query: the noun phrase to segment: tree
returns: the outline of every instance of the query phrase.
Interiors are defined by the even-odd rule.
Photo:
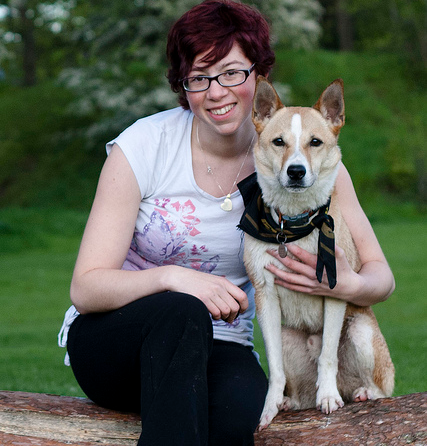
[[[38,77],[46,72],[50,72],[55,63],[58,64],[58,49],[61,47],[65,48],[67,43],[67,34],[62,32],[65,25],[70,16],[69,12],[73,5],[72,0],[47,0],[43,1],[31,0],[9,0],[3,4],[0,4],[2,15],[0,15],[0,62],[7,60],[20,66],[20,77],[24,86],[32,86],[36,84]],[[12,69],[12,73],[17,72]]]
[[[419,67],[426,64],[426,49],[427,45],[426,36],[426,0],[334,0],[320,0],[325,10],[323,21],[324,33],[321,44],[328,48],[343,50],[384,51],[405,55],[411,64],[415,64]]]

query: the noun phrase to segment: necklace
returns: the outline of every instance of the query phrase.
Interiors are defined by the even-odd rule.
[[[207,173],[213,176],[213,178],[220,190],[225,197],[221,205],[221,209],[227,212],[231,211],[233,207],[232,203],[231,196],[232,191],[236,184],[243,167],[245,163],[249,153],[253,145],[255,135],[254,135],[248,148],[244,159],[241,165],[237,175],[228,194],[226,194],[221,186],[217,180],[214,172],[211,166],[207,162],[205,153],[200,142],[199,135],[199,124],[196,129],[196,135],[198,144],[201,151],[203,155],[207,169]]]

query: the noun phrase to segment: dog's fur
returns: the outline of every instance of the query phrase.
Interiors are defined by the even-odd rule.
[[[266,428],[280,409],[300,409],[317,407],[327,414],[343,406],[344,402],[361,401],[392,395],[394,383],[394,369],[387,346],[371,308],[356,307],[341,300],[298,293],[274,284],[274,275],[265,268],[270,262],[285,270],[283,265],[267,253],[267,249],[278,249],[278,245],[262,242],[246,234],[244,260],[250,278],[254,286],[258,320],[264,339],[269,368],[269,388],[260,422],[259,429]],[[357,272],[361,267],[358,254],[349,231],[341,215],[335,196],[334,187],[341,157],[337,141],[340,130],[344,124],[343,82],[339,79],[328,86],[314,107],[284,107],[272,85],[263,76],[258,77],[253,107],[253,121],[259,137],[254,152],[257,177],[265,204],[287,216],[293,216],[324,205],[331,195],[330,215],[334,218],[336,243],[343,249],[352,268]],[[294,243],[312,253],[316,253],[319,233],[317,228],[308,236]],[[305,173],[302,178],[293,177],[290,166],[304,166]],[[315,139],[322,142],[319,146]]]

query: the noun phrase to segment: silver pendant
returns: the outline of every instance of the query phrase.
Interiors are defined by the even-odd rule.
[[[230,194],[228,194],[221,205],[221,209],[227,212],[231,211],[233,206],[232,207],[232,202],[230,198]]]

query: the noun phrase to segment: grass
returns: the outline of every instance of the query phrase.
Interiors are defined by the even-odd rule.
[[[69,368],[62,365],[65,351],[56,346],[56,337],[61,325],[63,315],[69,305],[69,284],[81,236],[87,215],[83,212],[64,210],[7,208],[0,210],[0,331],[0,389],[83,396]],[[374,306],[382,330],[387,340],[396,369],[396,395],[426,391],[426,225],[423,216],[417,217],[374,221],[374,227],[395,275],[397,284],[396,291],[387,302]],[[260,330],[256,327],[256,348],[261,353],[262,365],[267,370]],[[379,208],[379,216],[387,211]]]
[[[0,316],[0,388],[5,389],[73,395],[82,395],[70,369],[63,365],[64,349],[56,348],[56,337],[62,322],[62,315],[69,306],[68,289],[86,215],[82,213],[71,211],[25,210],[17,209],[3,209],[0,213],[0,305],[2,309]]]

